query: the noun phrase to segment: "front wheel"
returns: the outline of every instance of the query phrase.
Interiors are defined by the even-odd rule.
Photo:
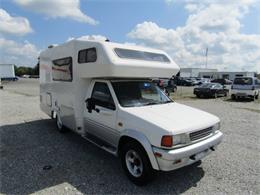
[[[150,161],[148,157],[146,152],[140,144],[136,142],[130,142],[125,145],[122,150],[121,155],[121,162],[122,166],[128,177],[134,184],[139,185],[144,185],[148,183],[152,179],[154,175],[154,171],[150,163]]]

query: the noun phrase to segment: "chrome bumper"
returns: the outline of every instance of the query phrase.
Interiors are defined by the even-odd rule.
[[[167,150],[155,147],[153,147],[153,151],[156,157],[160,170],[164,171],[168,171],[180,168],[191,164],[203,158],[216,149],[216,146],[221,142],[223,135],[219,130],[216,134],[204,140],[191,145],[186,146],[181,148],[171,150]]]

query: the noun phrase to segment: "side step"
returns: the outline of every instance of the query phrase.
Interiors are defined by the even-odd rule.
[[[83,137],[83,138],[97,146],[102,149],[116,156],[117,154],[117,149],[113,146],[112,146],[108,143],[92,134],[87,133],[81,137]]]

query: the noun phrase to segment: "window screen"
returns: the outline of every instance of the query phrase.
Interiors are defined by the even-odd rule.
[[[80,50],[78,54],[78,63],[84,63],[95,62],[97,59],[96,48],[90,48],[88,49]]]
[[[115,48],[114,50],[119,57],[122,58],[133,59],[149,61],[165,62],[168,63],[170,62],[169,58],[165,55],[164,54],[148,52],[142,51],[134,50],[119,48]]]
[[[52,70],[52,76],[54,81],[72,81],[72,58],[70,57],[65,57],[67,58],[58,59],[53,61]]]

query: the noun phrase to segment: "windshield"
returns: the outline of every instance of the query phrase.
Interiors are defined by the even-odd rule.
[[[203,84],[202,84],[198,87],[205,88],[210,88],[216,84],[210,83],[205,83]]]
[[[126,107],[130,107],[143,106],[159,104],[168,103],[172,102],[172,100],[168,97],[153,83],[149,81],[118,81],[114,82],[111,82],[119,102],[121,106]]]
[[[243,78],[235,78],[234,83],[234,84],[241,85],[252,85],[252,78],[248,78],[244,77],[245,78],[241,77]]]

